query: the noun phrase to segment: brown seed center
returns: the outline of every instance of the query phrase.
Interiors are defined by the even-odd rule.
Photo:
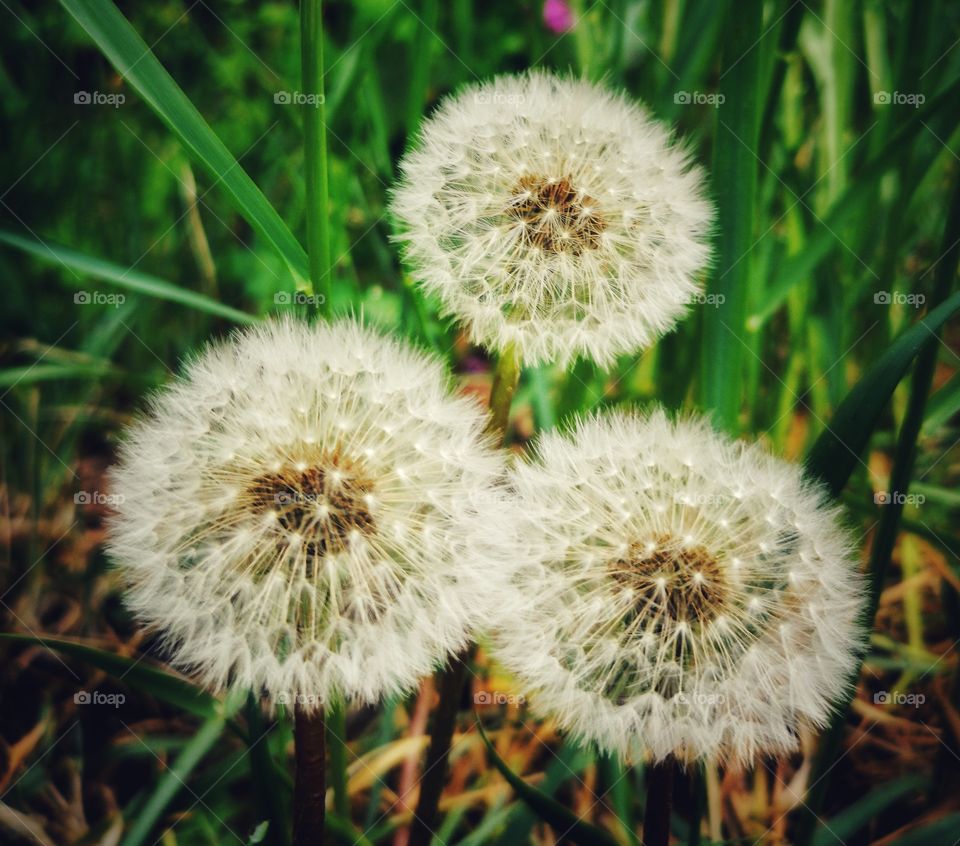
[[[289,464],[272,473],[255,478],[249,489],[250,500],[254,511],[259,514],[274,513],[278,528],[288,537],[296,533],[309,556],[319,558],[346,550],[353,534],[370,535],[375,531],[375,522],[371,507],[374,484],[359,464],[343,457],[339,451],[324,452],[318,459],[305,467]]]
[[[579,255],[586,250],[599,248],[600,237],[607,224],[595,200],[573,186],[569,176],[551,180],[541,176],[528,175],[521,178],[513,190],[513,195],[506,209],[508,216],[521,224],[521,238],[524,244],[549,252]]]
[[[657,536],[648,541],[632,543],[625,556],[612,562],[609,567],[610,574],[620,589],[632,591],[635,613],[639,616],[663,617],[670,621],[703,624],[712,620],[721,614],[728,597],[728,587],[723,569],[715,557],[703,546],[686,546],[675,537]]]

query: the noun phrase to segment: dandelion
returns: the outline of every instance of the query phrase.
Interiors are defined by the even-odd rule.
[[[475,579],[495,571],[475,526],[478,503],[491,508],[503,462],[482,433],[486,416],[475,402],[451,396],[441,363],[353,322],[314,326],[288,321],[267,324],[209,347],[186,366],[185,374],[154,397],[149,413],[131,428],[112,478],[122,504],[111,525],[110,552],[128,582],[127,602],[142,622],[161,629],[175,663],[215,690],[242,688],[263,693],[270,705],[288,703],[309,712],[342,699],[372,702],[387,694],[407,690],[448,656],[466,645],[480,593]]]
[[[760,754],[776,754],[795,749],[800,726],[824,726],[855,662],[862,594],[848,539],[839,524],[837,510],[826,506],[820,492],[802,479],[798,468],[766,454],[761,448],[725,438],[697,419],[672,420],[659,410],[647,416],[619,414],[582,420],[570,435],[546,434],[540,443],[539,460],[517,467],[514,478],[530,547],[511,585],[512,594],[526,598],[526,611],[504,615],[497,654],[530,691],[533,706],[573,733],[629,760],[647,754],[652,761],[707,759],[746,764]]]
[[[446,100],[424,126],[417,143],[401,162],[402,177],[391,202],[406,257],[424,289],[437,296],[446,312],[467,326],[473,341],[499,351],[512,347],[526,363],[566,362],[583,355],[603,364],[647,346],[673,325],[699,291],[698,275],[708,260],[707,236],[712,212],[705,198],[701,172],[666,130],[640,106],[597,85],[536,71],[470,86]]]

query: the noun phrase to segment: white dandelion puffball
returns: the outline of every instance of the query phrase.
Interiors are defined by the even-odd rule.
[[[452,395],[442,363],[351,321],[317,326],[291,320],[265,324],[210,347],[186,365],[184,374],[155,397],[148,412],[129,431],[111,480],[120,505],[110,527],[109,552],[128,582],[127,602],[140,620],[162,631],[173,662],[215,690],[248,689],[263,694],[268,704],[299,704],[306,710],[343,699],[367,702],[408,689],[468,641],[480,593],[477,578],[494,578],[496,564],[477,528],[476,507],[495,508],[503,461],[484,433],[486,412],[474,401]]]
[[[630,761],[646,755],[658,762],[671,754],[684,763],[705,758],[746,765],[759,754],[777,754],[795,749],[800,726],[822,726],[831,716],[831,702],[845,689],[861,640],[858,613],[862,606],[861,580],[836,508],[827,505],[819,489],[802,479],[799,468],[766,454],[761,448],[718,435],[704,420],[670,418],[658,410],[647,416],[619,414],[582,420],[570,435],[546,434],[540,443],[537,460],[519,465],[514,475],[527,542],[526,562],[513,576],[511,591],[526,598],[526,611],[503,616],[496,655],[527,689],[533,708],[576,735]]]
[[[670,132],[633,101],[594,84],[535,71],[469,86],[444,101],[426,122],[414,146],[400,163],[402,176],[390,203],[406,259],[425,290],[438,296],[446,313],[468,326],[473,341],[499,351],[511,344],[526,363],[564,363],[579,355],[607,365],[616,357],[648,346],[677,322],[700,291],[697,277],[709,259],[707,240],[713,210],[704,195],[703,176],[686,151],[672,141]]]

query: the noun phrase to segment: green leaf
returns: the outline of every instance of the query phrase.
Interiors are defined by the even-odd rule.
[[[784,302],[792,289],[801,282],[809,279],[823,260],[835,250],[840,242],[836,233],[842,231],[848,221],[862,218],[875,200],[876,184],[879,178],[914,152],[913,137],[924,131],[930,131],[929,123],[940,111],[955,106],[960,92],[960,78],[952,82],[904,121],[883,146],[856,174],[856,178],[830,208],[812,237],[808,239],[801,251],[783,260],[775,283],[765,291],[747,321],[748,329],[756,332]]]
[[[24,386],[49,381],[69,379],[100,378],[115,369],[108,363],[91,363],[89,364],[55,365],[37,364],[0,370],[0,388],[8,388],[16,386]]]
[[[0,229],[0,243],[4,243],[29,253],[42,260],[54,263],[126,290],[185,305],[198,311],[246,324],[257,322],[258,318],[245,312],[232,308],[202,294],[185,289],[158,278],[102,259],[91,257],[68,248],[40,240],[28,239]]]
[[[960,824],[960,813],[953,813],[928,824],[912,829],[892,842],[891,846],[944,846],[955,842]]]
[[[745,344],[741,337],[745,327],[752,254],[755,243],[754,220],[757,190],[759,115],[763,106],[759,78],[762,0],[745,0],[728,11],[725,28],[720,93],[724,98],[723,107],[716,109],[712,178],[717,204],[718,229],[717,258],[707,292],[716,296],[722,307],[705,310],[703,325],[701,396],[704,407],[712,413],[718,426],[730,432],[737,432],[743,382]]]
[[[247,723],[249,728],[248,749],[251,776],[255,787],[255,796],[270,826],[266,841],[274,846],[289,846],[290,838],[287,822],[289,818],[290,792],[279,771],[270,747],[272,728],[265,720],[258,700],[250,694],[246,708]]]
[[[189,152],[227,193],[237,209],[258,233],[269,241],[286,262],[299,287],[305,287],[308,276],[308,265],[305,251],[267,199],[161,64],[149,47],[110,0],[60,0],[63,7],[75,18],[117,70],[162,120]]]
[[[834,414],[828,426],[815,443],[806,460],[808,474],[823,481],[834,496],[838,495],[851,475],[875,428],[882,412],[915,356],[933,336],[960,307],[960,292],[952,295],[919,322],[902,333],[847,395]]]
[[[269,828],[269,821],[263,821],[256,827],[247,842],[247,846],[256,846],[264,842]]]
[[[897,800],[906,795],[913,795],[926,789],[929,784],[929,779],[918,774],[911,774],[882,785],[856,801],[828,821],[829,825],[820,827],[813,838],[812,846],[841,846],[846,843]]]
[[[477,728],[494,765],[521,799],[546,822],[562,834],[562,839],[578,844],[605,846],[618,846],[616,839],[610,834],[599,828],[578,818],[575,814],[553,798],[535,788],[514,773],[509,767],[497,754],[491,742],[478,721]]]
[[[108,652],[78,641],[55,637],[46,637],[0,632],[0,640],[36,645],[84,660],[107,673],[116,680],[121,681],[142,692],[148,693],[168,703],[200,717],[211,718],[221,710],[219,700],[185,680],[162,671],[146,663],[141,659],[133,659]]]
[[[955,373],[948,382],[933,394],[928,404],[927,412],[922,431],[926,435],[931,435],[944,425],[955,415],[960,411],[960,373]]]
[[[122,841],[120,846],[140,846],[146,841],[158,820],[179,792],[186,787],[186,783],[195,768],[220,739],[226,727],[227,718],[237,710],[243,699],[240,695],[229,698],[226,705],[205,721],[176,758],[172,765],[164,771],[156,787],[144,805],[138,808],[135,819]]]

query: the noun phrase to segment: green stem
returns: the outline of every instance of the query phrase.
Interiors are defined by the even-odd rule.
[[[333,790],[334,808],[338,816],[346,820],[350,820],[350,805],[347,785],[346,709],[343,703],[333,704],[328,713],[326,724],[330,777],[331,785]]]
[[[294,711],[295,727],[295,774],[293,816],[293,846],[317,846],[324,842],[325,802],[326,789],[325,780],[325,731],[323,711],[307,712],[296,706]]]
[[[759,117],[761,109],[759,50],[763,9],[762,0],[745,0],[730,9],[726,17],[720,92],[725,98],[725,106],[717,110],[713,159],[713,187],[717,203],[718,231],[716,260],[707,293],[716,295],[723,308],[707,308],[704,313],[701,350],[702,360],[700,386],[702,406],[712,413],[718,426],[729,433],[738,435],[745,367],[747,292],[750,288],[751,266],[754,259]]]
[[[935,333],[917,356],[906,414],[901,426],[889,486],[890,491],[901,494],[884,507],[872,547],[869,569],[869,587],[868,604],[863,616],[864,624],[872,630],[892,551],[897,537],[903,505],[903,497],[907,494],[915,462],[918,435],[923,423],[926,404],[935,371],[939,349],[939,338]],[[812,840],[826,800],[830,779],[845,731],[849,702],[848,698],[837,710],[835,718],[821,740],[810,778],[810,787],[806,801],[801,805],[794,842],[799,846],[807,846]],[[947,299],[953,284],[960,252],[960,180],[955,187],[936,269],[934,289],[929,306],[931,310]],[[850,689],[854,691],[864,654],[851,677]]]
[[[518,384],[520,373],[520,362],[513,346],[509,344],[500,355],[494,373],[490,402],[491,418],[487,428],[490,432],[499,436],[502,441],[506,440],[511,405]]]
[[[304,97],[303,112],[307,209],[307,239],[310,279],[310,292],[322,296],[324,313],[330,314],[332,286],[331,274],[332,270],[329,225],[329,193],[324,84],[322,0],[301,0],[301,84]]]

